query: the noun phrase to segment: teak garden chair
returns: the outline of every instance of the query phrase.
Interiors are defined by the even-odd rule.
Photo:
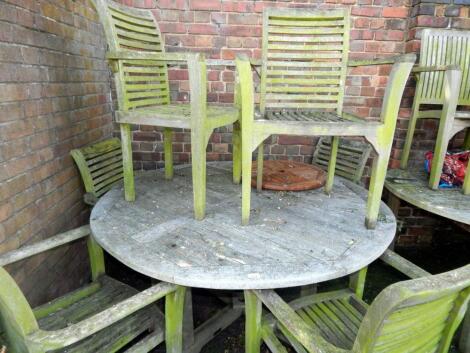
[[[120,124],[124,170],[125,199],[132,202],[135,198],[131,143],[131,124],[159,126],[164,128],[165,176],[170,180],[173,175],[172,148],[172,128],[180,128],[191,129],[191,146],[194,205],[195,218],[199,220],[204,219],[205,211],[206,147],[210,136],[215,128],[235,123],[238,119],[240,113],[233,107],[225,107],[207,106],[206,99],[206,65],[203,54],[165,53],[164,46],[158,26],[150,10],[131,8],[109,0],[93,0],[104,28],[109,50],[107,57],[113,71],[117,90],[118,106],[116,113],[116,121]],[[188,64],[190,91],[190,104],[171,104],[167,68],[167,64],[176,62]],[[239,129],[234,127],[234,145],[240,144]],[[234,151],[240,151],[235,146]]]
[[[427,352],[446,353],[456,330],[464,317],[470,297],[470,265],[445,273],[433,276],[389,250],[382,256],[383,260],[405,274],[416,279],[396,283],[384,289],[369,306],[362,299],[366,268],[360,271],[352,277],[350,289],[322,293],[300,298],[287,305],[273,290],[258,290],[245,293],[247,302],[258,309],[253,316],[247,318],[247,342],[250,346],[250,353],[259,353],[260,340],[263,340],[273,353],[288,353],[278,337],[289,342],[297,353],[329,353],[352,352],[361,353],[378,352],[382,353]],[[266,316],[260,325],[262,303],[266,306],[272,314]]]
[[[355,183],[360,183],[366,164],[371,152],[372,148],[370,144],[359,141],[343,139],[340,139],[338,145],[336,161],[335,174],[345,178]],[[331,157],[332,138],[326,137],[321,137],[318,142],[315,148],[312,161],[315,164],[328,171],[328,167]]]
[[[85,189],[84,202],[91,206],[95,205],[99,198],[116,184],[122,181],[123,177],[123,169],[121,143],[118,138],[111,138],[80,149],[73,149],[70,153],[74,160],[79,170]]]
[[[369,229],[375,227],[378,214],[380,200],[397,118],[398,109],[407,78],[416,59],[414,54],[399,56],[392,69],[384,98],[380,122],[369,122],[343,112],[343,99],[347,67],[383,63],[388,61],[381,60],[358,63],[348,63],[349,33],[349,12],[345,9],[336,9],[327,11],[303,9],[268,9],[264,12],[263,31],[260,105],[261,119],[254,119],[254,92],[250,61],[238,57],[237,62],[239,92],[236,101],[242,106],[242,224],[248,224],[250,212],[251,173],[252,153],[258,146],[258,171],[262,171],[263,153],[262,145],[264,140],[273,134],[334,136],[326,186],[326,193],[332,189],[338,143],[338,136],[364,136],[373,146],[377,154],[373,164],[367,210],[366,224]],[[261,189],[262,173],[257,173],[258,189]]]
[[[0,348],[2,339],[6,344],[8,353],[41,353],[50,352],[89,353],[104,353],[115,352],[131,343],[126,353],[148,352],[166,339],[167,352],[182,353],[182,337],[181,326],[185,288],[162,282],[146,290],[140,292],[106,275],[103,255],[103,251],[90,235],[89,226],[83,226],[37,243],[0,255]],[[86,237],[91,271],[91,283],[66,295],[33,309],[14,280],[3,267],[16,262]],[[165,297],[167,314],[170,320],[166,320],[154,302]]]
[[[409,124],[401,159],[401,168],[406,170],[417,120],[425,118],[440,119],[429,185],[433,190],[438,188],[446,151],[451,138],[460,131],[466,129],[466,135],[464,143],[464,149],[470,149],[470,111],[459,111],[455,109],[459,106],[470,106],[470,31],[463,31],[440,29],[424,29],[422,33],[420,56],[420,66],[430,67],[432,70],[424,70],[417,75],[418,80]],[[466,177],[462,191],[466,194],[470,194],[470,177]],[[440,105],[442,109],[421,110],[423,105]],[[461,69],[461,73],[455,68],[447,68],[446,65],[456,65]],[[466,176],[470,175],[470,163]]]

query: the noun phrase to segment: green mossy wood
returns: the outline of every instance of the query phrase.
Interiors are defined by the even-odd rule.
[[[470,265],[445,273],[433,276],[388,249],[381,259],[406,275],[414,279],[394,284],[384,289],[369,307],[361,298],[365,279],[365,269],[356,274],[351,283],[351,288],[306,296],[287,304],[273,290],[256,290],[251,292],[259,301],[252,299],[251,306],[265,305],[271,313],[264,317],[260,328],[248,332],[247,342],[254,342],[252,352],[257,352],[255,346],[259,347],[260,342],[259,335],[273,353],[288,353],[278,336],[288,341],[295,351],[301,353],[331,353],[350,352],[361,353],[378,352],[382,353],[427,352],[443,353],[448,352],[451,340],[463,318],[470,298]],[[262,310],[257,310],[259,317]],[[250,318],[254,321],[260,318]]]
[[[202,54],[165,53],[164,44],[157,24],[151,11],[128,7],[109,0],[93,0],[104,28],[109,50],[107,57],[114,74],[119,109],[116,113],[116,120],[120,124],[124,173],[125,199],[133,202],[135,198],[131,142],[131,124],[158,126],[164,127],[164,149],[166,178],[170,180],[173,176],[172,143],[172,128],[182,128],[191,129],[191,151],[193,170],[194,211],[196,220],[204,219],[205,213],[206,147],[211,134],[215,128],[235,123],[239,117],[238,111],[233,107],[221,107],[207,106],[206,100],[207,90],[206,63]],[[168,63],[188,64],[190,90],[190,104],[171,104],[167,67]],[[240,151],[239,128],[234,128],[234,152]],[[239,168],[234,167],[234,179],[239,180]],[[237,155],[234,160],[241,159]]]
[[[84,202],[90,205],[95,205],[98,199],[114,185],[123,179],[123,170],[121,144],[120,140],[116,138],[112,138],[80,149],[73,149],[70,153],[79,169],[85,189]]]
[[[0,255],[0,345],[4,341],[8,353],[34,353],[57,352],[84,353],[106,353],[115,352],[132,342],[131,346],[126,348],[126,353],[148,352],[166,339],[167,352],[181,353],[182,339],[181,320],[165,325],[165,318],[154,302],[163,297],[167,297],[167,310],[172,313],[182,312],[183,302],[181,298],[184,288],[175,285],[162,282],[142,292],[136,290],[107,276],[105,272],[103,251],[90,235],[90,226],[83,226],[37,243]],[[64,296],[33,309],[14,280],[3,267],[60,246],[83,238],[87,239],[92,281],[87,285]]]
[[[339,139],[336,156],[336,161],[335,174],[357,183],[360,183],[368,159],[372,149],[371,145],[360,141],[343,139]],[[321,137],[316,145],[312,162],[327,170],[331,161],[332,147],[332,138],[326,137]]]
[[[440,119],[434,154],[434,158],[428,187],[434,189],[438,188],[445,156],[450,139],[461,130],[467,129],[464,145],[464,149],[470,149],[470,112],[456,110],[458,106],[470,106],[470,31],[461,31],[441,29],[423,29],[422,36],[420,58],[421,69],[417,68],[417,85],[409,125],[401,159],[401,169],[407,169],[412,142],[417,120],[425,118]],[[470,194],[470,163],[466,173],[467,177],[463,186],[463,194]],[[442,105],[442,109],[434,110],[420,110],[422,106],[428,104]]]
[[[251,67],[248,59],[240,58],[236,60],[238,79],[236,90],[236,100],[242,107],[242,224],[248,224],[250,215],[251,172],[252,152],[258,147],[258,170],[262,170],[262,146],[264,139],[275,134],[334,136],[331,157],[328,169],[328,179],[324,190],[329,193],[332,189],[339,136],[364,136],[371,144],[378,154],[373,163],[366,218],[367,228],[374,228],[377,221],[379,205],[395,129],[399,105],[406,82],[416,57],[413,53],[396,58],[364,62],[348,63],[349,33],[350,18],[348,10],[338,9],[325,11],[300,9],[267,9],[264,14],[263,30],[260,109],[262,118],[254,119],[254,91]],[[385,94],[380,122],[367,122],[342,111],[346,72],[348,66],[372,65],[386,63],[393,64]]]

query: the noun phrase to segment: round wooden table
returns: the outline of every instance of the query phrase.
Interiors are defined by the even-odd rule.
[[[207,164],[207,212],[204,221],[193,220],[191,167],[176,168],[173,181],[165,181],[163,172],[144,173],[136,177],[136,201],[130,204],[124,200],[122,187],[116,187],[102,197],[92,211],[90,224],[93,235],[100,245],[113,256],[134,270],[154,278],[184,286],[216,289],[237,290],[277,288],[306,285],[329,280],[353,273],[368,265],[380,256],[393,240],[396,229],[396,220],[390,209],[382,203],[378,223],[375,229],[369,231],[364,224],[366,205],[366,189],[337,177],[331,196],[326,195],[322,189],[299,192],[280,192],[264,191],[252,194],[252,212],[249,226],[241,226],[241,187],[231,182],[231,163]]]

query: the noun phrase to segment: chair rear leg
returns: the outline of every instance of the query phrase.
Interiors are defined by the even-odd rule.
[[[247,139],[242,139],[242,225],[247,225],[249,222],[250,212],[251,190],[252,161],[252,150],[250,145]]]
[[[367,229],[374,229],[376,226],[380,205],[383,188],[386,175],[389,158],[388,154],[383,153],[385,152],[380,152],[376,157],[373,162],[367,202],[366,225]]]
[[[133,161],[132,155],[131,136],[131,131],[130,124],[120,124],[121,137],[122,153],[123,164],[124,184],[124,190],[125,200],[130,202],[135,201],[135,188],[134,184]]]
[[[239,122],[233,124],[232,142],[233,148],[233,183],[238,184],[240,183],[241,175],[241,151],[242,145],[240,125]]]
[[[205,216],[206,194],[206,141],[204,131],[196,131],[196,129],[192,129],[191,132],[192,177],[193,188],[194,210],[195,220],[203,220]]]
[[[173,178],[173,160],[172,139],[172,130],[169,128],[165,128],[164,131],[164,147],[165,169],[165,177],[168,181],[169,180]]]
[[[184,303],[186,288],[184,287],[179,287],[176,291],[167,295],[165,302],[165,333],[166,353],[183,353],[183,323]]]
[[[470,164],[469,162],[466,171],[465,177],[462,189],[462,191],[464,194],[465,195],[469,195],[470,193]],[[469,310],[470,312],[470,309]]]
[[[400,169],[406,169],[408,165],[409,157],[410,152],[413,139],[414,132],[416,127],[417,118],[419,110],[419,104],[414,102],[412,110],[412,114],[410,118],[404,145],[401,157],[400,164]]]
[[[256,183],[258,192],[262,190],[263,173],[264,155],[264,144],[262,143],[258,146],[257,161],[257,178]]]
[[[331,154],[330,159],[328,165],[328,172],[327,179],[325,187],[325,192],[329,195],[331,191],[333,186],[336,164],[337,156],[339,141],[339,137],[334,136],[333,138],[332,136],[331,147]]]

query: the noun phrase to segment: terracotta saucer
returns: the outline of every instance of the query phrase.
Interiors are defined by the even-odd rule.
[[[327,173],[319,167],[315,165],[286,160],[268,160],[264,161],[263,174],[263,181],[262,185],[263,189],[267,189],[281,191],[298,191],[315,189],[325,185]],[[257,163],[253,161],[252,170],[252,186],[256,188]]]

